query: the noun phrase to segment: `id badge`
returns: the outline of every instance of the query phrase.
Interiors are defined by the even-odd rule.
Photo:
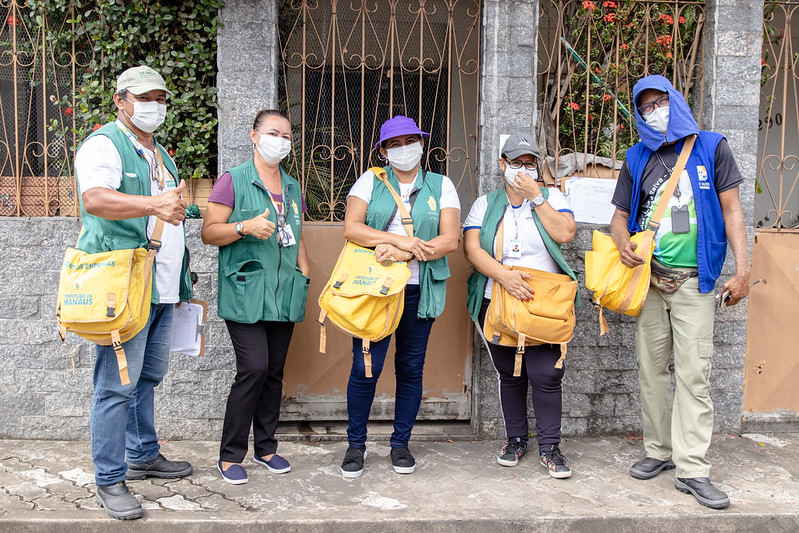
[[[671,211],[672,233],[677,234],[685,234],[690,232],[690,217],[687,204],[682,206],[672,206]]]
[[[521,250],[522,244],[520,239],[510,239],[510,250],[508,254],[508,258],[521,258],[522,252]]]
[[[280,245],[284,247],[294,245],[296,244],[296,240],[291,225],[286,224],[278,227],[278,231],[279,241]]]

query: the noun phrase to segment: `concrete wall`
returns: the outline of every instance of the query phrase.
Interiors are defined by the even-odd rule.
[[[55,306],[59,267],[65,247],[74,245],[80,226],[79,220],[65,218],[31,219],[4,218],[0,220],[0,241],[4,254],[0,280],[0,359],[4,364],[0,379],[0,438],[87,438],[94,353],[90,344],[70,334],[68,347],[61,344],[56,333]],[[710,3],[705,74],[706,99],[704,126],[726,134],[746,180],[741,197],[750,221],[756,160],[758,93],[759,37],[762,3],[726,0]],[[514,129],[533,130],[535,113],[536,24],[538,9],[537,1],[484,0],[483,5],[483,37],[479,159],[482,193],[500,186],[500,177],[495,164],[499,134]],[[586,304],[578,310],[578,325],[569,348],[564,386],[564,435],[583,435],[639,433],[641,426],[633,343],[634,320],[609,313],[610,334],[599,337],[595,311]],[[216,249],[200,244],[198,220],[188,222],[188,238],[193,266],[200,276],[196,296],[209,302],[210,327],[204,359],[174,355],[169,372],[156,397],[157,424],[162,438],[218,439],[226,397],[234,372],[233,354],[224,325],[216,316]],[[249,158],[251,149],[247,135],[255,110],[276,104],[276,53],[273,0],[252,3],[236,0],[228,2],[221,14],[224,25],[219,37],[220,136],[220,168],[227,168]],[[716,432],[738,432],[740,427],[746,308],[740,305],[718,313],[711,393],[716,406]],[[483,347],[474,356],[473,427],[485,437],[502,436],[495,372]],[[579,270],[594,227],[583,225],[565,251],[566,259]],[[75,359],[75,375],[71,368],[70,351]],[[583,302],[589,302],[589,294],[583,289]],[[724,273],[732,272],[729,260]]]

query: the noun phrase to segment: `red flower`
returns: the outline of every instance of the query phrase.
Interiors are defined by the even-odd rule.
[[[604,8],[615,8],[618,6],[616,1],[611,0],[607,0],[602,3]]]
[[[659,18],[660,21],[665,23],[674,25],[674,21],[672,16],[667,14],[661,14]]]
[[[94,128],[93,126],[93,131],[96,131],[102,127],[102,125],[98,123],[99,124],[95,124]]]
[[[590,121],[594,118],[592,114],[591,116],[590,112],[588,115],[587,113],[587,119]]]
[[[605,22],[611,23],[615,22],[616,14],[614,13],[607,13],[603,18]]]
[[[171,157],[172,156],[175,154],[175,150],[174,149],[170,149],[169,151],[168,149],[168,153]]]
[[[666,52],[665,56],[667,57],[665,58],[671,59],[673,57],[671,52]]]
[[[581,3],[584,10],[590,11],[595,9],[595,5],[593,1],[589,0],[585,0]]]
[[[656,42],[661,45],[665,47],[671,46],[672,38],[670,35],[663,35],[658,37],[657,36]]]
[[[681,24],[685,23],[686,21],[686,19],[682,16],[681,16],[678,18],[678,22]]]
[[[626,51],[627,50],[630,48],[629,44],[625,43],[622,43],[621,45],[621,49]]]
[[[64,114],[65,116],[69,116],[73,114],[73,109],[72,107],[68,107],[64,109]]]
[[[567,108],[568,107],[575,111],[579,110],[580,108],[579,104],[575,102],[571,102],[567,104]]]
[[[624,129],[624,124],[619,124],[618,127],[620,129]]]
[[[611,96],[610,94],[606,94],[603,96],[603,100],[606,102],[610,101],[612,97]]]
[[[763,57],[761,60],[761,66],[766,66],[767,63],[765,59]]]
[[[602,72],[602,71],[599,67],[595,67],[594,69],[597,74],[601,74]]]
[[[7,22],[10,26],[15,26],[19,24],[19,19],[18,19],[12,15],[13,16],[8,17]]]

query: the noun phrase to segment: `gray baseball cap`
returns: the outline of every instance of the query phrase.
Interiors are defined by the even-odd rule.
[[[513,133],[506,139],[501,152],[506,158],[510,160],[515,159],[522,155],[529,154],[540,160],[540,153],[533,135],[524,133]]]
[[[153,90],[164,90],[170,97],[174,94],[167,89],[163,78],[158,72],[147,66],[141,66],[133,67],[126,70],[118,77],[116,90],[119,91],[125,89],[136,95],[140,95]]]

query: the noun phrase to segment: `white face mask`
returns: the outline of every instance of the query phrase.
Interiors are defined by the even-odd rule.
[[[128,115],[132,123],[139,129],[147,133],[152,133],[164,122],[166,114],[166,105],[155,101],[149,101],[145,102],[139,101],[133,101],[127,100],[134,105],[134,113],[132,116]]]
[[[507,183],[513,187],[515,179],[518,173],[522,172],[530,176],[534,181],[538,179],[538,173],[537,169],[529,170],[523,167],[516,169],[512,168],[507,162],[506,167],[504,172],[504,176]]]
[[[290,140],[270,135],[261,134],[257,148],[258,152],[267,163],[272,164],[277,164],[290,153],[292,144]]]
[[[420,142],[416,142],[405,146],[387,149],[387,156],[390,163],[393,167],[402,171],[410,171],[420,162],[423,150]]]
[[[655,130],[665,135],[666,133],[669,120],[669,106],[662,107],[658,107],[650,113],[644,116],[643,117],[647,125],[648,125]]]

